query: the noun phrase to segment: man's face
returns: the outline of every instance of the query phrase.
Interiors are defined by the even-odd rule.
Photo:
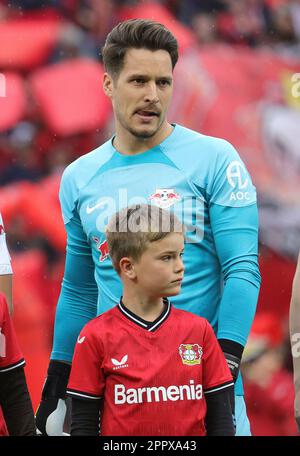
[[[152,51],[145,49],[137,49],[131,48],[126,53],[123,67],[118,76],[114,78],[106,73],[104,77],[104,91],[111,98],[116,121],[116,129],[126,131],[136,137],[145,139],[154,137],[157,133],[167,125],[166,115],[169,104],[171,100],[173,83],[171,58],[168,52],[163,50]]]

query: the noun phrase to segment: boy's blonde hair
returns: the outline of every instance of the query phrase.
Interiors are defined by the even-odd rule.
[[[120,260],[124,257],[131,257],[137,262],[150,243],[163,239],[170,233],[180,233],[184,236],[184,227],[175,214],[153,205],[141,204],[137,204],[125,208],[113,215],[109,221],[106,231],[106,235],[109,253],[114,267],[120,275]]]

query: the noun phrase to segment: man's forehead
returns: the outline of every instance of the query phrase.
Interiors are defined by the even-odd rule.
[[[164,50],[158,50],[152,51],[144,48],[140,49],[131,48],[126,51],[124,60],[124,64],[122,70],[128,73],[139,73],[143,74],[145,71],[153,73],[164,73],[165,76],[172,76],[172,63],[170,54]]]

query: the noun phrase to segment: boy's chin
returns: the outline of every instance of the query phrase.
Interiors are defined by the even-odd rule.
[[[165,297],[169,297],[178,295],[181,291],[181,286],[178,286],[172,290],[168,290],[168,291],[165,295]]]

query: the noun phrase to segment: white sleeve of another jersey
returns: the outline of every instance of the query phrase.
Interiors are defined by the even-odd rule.
[[[0,275],[12,274],[11,259],[8,250],[6,242],[6,238],[2,217],[0,212]]]

